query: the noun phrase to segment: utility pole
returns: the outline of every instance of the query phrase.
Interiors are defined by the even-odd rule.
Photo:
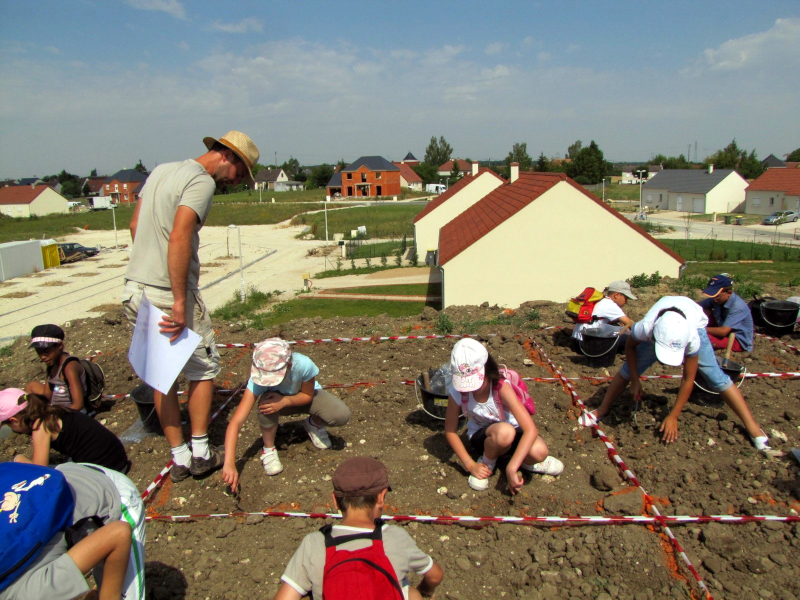
[[[646,170],[640,169],[636,171],[639,179],[639,209],[640,215],[643,211],[642,202],[642,176],[645,171]]]
[[[695,161],[696,163],[698,159],[697,154],[697,141],[695,141]]]
[[[274,164],[277,168],[278,165],[277,160],[277,153],[275,150],[274,157]]]

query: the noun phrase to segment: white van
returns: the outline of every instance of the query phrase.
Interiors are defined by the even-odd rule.
[[[426,184],[426,192],[437,194],[441,194],[447,189],[446,185],[442,184]]]

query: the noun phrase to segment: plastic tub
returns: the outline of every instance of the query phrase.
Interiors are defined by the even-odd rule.
[[[153,388],[146,384],[141,384],[132,390],[130,394],[137,407],[144,430],[149,433],[163,435],[163,431],[154,404],[154,392]]]

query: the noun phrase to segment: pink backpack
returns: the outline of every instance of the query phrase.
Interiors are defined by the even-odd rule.
[[[499,365],[500,374],[505,382],[509,383],[513,390],[517,398],[532,417],[536,412],[535,404],[531,396],[525,383],[520,376],[519,373],[512,369],[508,369],[505,365]],[[494,400],[500,416],[501,421],[505,421],[505,413],[502,401],[499,395],[500,388],[502,385],[502,380],[492,391]],[[463,415],[468,418],[467,409],[467,402],[464,401],[464,393],[461,394],[462,400],[461,407]]]

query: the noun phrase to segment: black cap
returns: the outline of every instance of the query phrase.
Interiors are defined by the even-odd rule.
[[[54,324],[47,324],[34,327],[31,333],[31,347],[38,348],[46,348],[64,341],[65,335],[63,329]]]

